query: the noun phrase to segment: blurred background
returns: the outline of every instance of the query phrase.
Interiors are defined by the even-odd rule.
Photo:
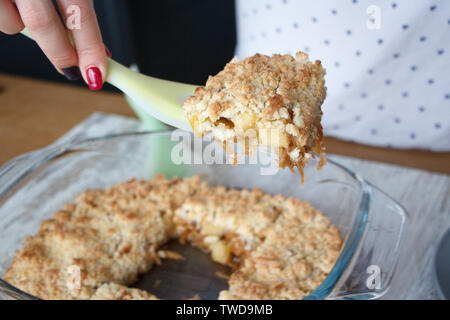
[[[236,43],[235,1],[185,0],[169,0],[159,1],[137,0],[130,1],[122,0],[96,0],[95,5],[104,41],[117,61],[128,66],[135,62],[143,73],[164,79],[195,84],[203,84],[209,75],[217,73],[233,57]],[[57,73],[37,45],[21,35],[11,36],[0,33],[0,72],[68,83],[66,79]],[[81,81],[74,84],[83,85]],[[111,86],[105,87],[111,91]]]

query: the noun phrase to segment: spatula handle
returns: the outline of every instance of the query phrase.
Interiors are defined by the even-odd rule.
[[[147,76],[133,71],[110,58],[107,58],[108,66],[108,70],[105,81],[119,89],[132,99],[141,108],[147,113],[165,123],[191,132],[190,124],[184,119],[182,104],[187,97],[194,92],[196,86],[169,81]],[[34,40],[26,27],[21,33],[31,39]],[[68,32],[68,36],[73,46],[73,40]]]

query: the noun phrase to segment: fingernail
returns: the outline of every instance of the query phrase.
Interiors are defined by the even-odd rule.
[[[76,66],[72,66],[74,67],[63,68],[62,71],[66,78],[71,81],[75,81],[80,79],[81,77],[81,73],[78,67]]]
[[[108,57],[111,58],[112,58],[112,54],[108,47],[105,45],[104,44],[105,50],[105,51]]]
[[[86,76],[90,90],[99,90],[101,89],[103,85],[102,76],[100,69],[97,67],[89,67],[86,72]]]

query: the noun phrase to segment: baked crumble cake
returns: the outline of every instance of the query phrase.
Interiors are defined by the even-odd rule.
[[[26,292],[44,299],[158,299],[146,291],[126,287],[136,281],[138,275],[147,271],[162,259],[178,259],[182,256],[159,249],[171,238],[178,238],[182,241],[188,241],[211,254],[214,261],[233,266],[229,290],[221,292],[219,299],[301,299],[316,288],[325,278],[337,259],[342,241],[338,231],[323,214],[307,203],[277,195],[272,196],[258,189],[250,190],[236,190],[210,186],[197,176],[183,179],[177,178],[168,181],[162,176],[157,176],[149,181],[132,180],[104,190],[88,190],[80,194],[73,202],[54,214],[53,219],[42,222],[37,234],[26,239],[22,249],[18,250],[5,275],[6,281]],[[69,270],[78,270],[78,282],[73,275]]]
[[[278,155],[279,166],[283,168],[288,167],[292,170],[298,166],[303,178],[303,169],[309,158],[317,154],[321,157],[320,167],[324,163],[321,119],[322,115],[321,106],[326,96],[326,90],[324,77],[325,73],[320,61],[310,62],[306,53],[298,52],[295,57],[275,54],[271,57],[258,54],[243,60],[235,58],[217,75],[209,78],[205,86],[197,88],[194,94],[184,104],[186,118],[191,124],[194,133],[198,136],[212,134],[215,139],[222,143],[231,142],[243,142],[247,155],[259,143],[274,150]]]

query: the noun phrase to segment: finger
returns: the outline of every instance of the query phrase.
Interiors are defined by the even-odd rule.
[[[1,31],[7,34],[14,34],[18,33],[24,29],[24,25],[18,11],[17,7],[9,0],[0,0],[0,31]]]
[[[17,7],[23,22],[37,43],[55,67],[59,72],[65,74],[68,79],[74,80],[81,74],[77,73],[78,59],[76,53],[69,40],[66,30],[61,22],[54,6],[51,1],[45,0],[16,0]]]
[[[78,56],[79,64],[81,70],[84,78],[91,90],[98,90],[102,88],[105,77],[106,79],[107,68],[106,53],[98,23],[92,0],[57,0],[58,5],[65,20],[73,19],[75,23],[77,18],[73,15],[79,15],[78,26],[76,22],[70,31],[73,38]]]

